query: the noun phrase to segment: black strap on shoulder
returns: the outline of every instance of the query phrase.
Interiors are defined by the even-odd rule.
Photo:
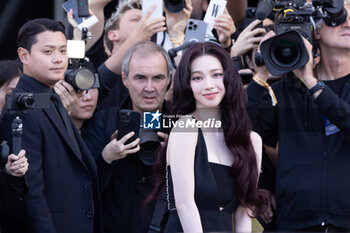
[[[148,232],[146,233],[156,233],[163,232],[164,229],[162,229],[162,222],[164,218],[164,217],[168,211],[167,208],[167,200],[166,193],[165,191],[157,198],[156,202],[152,217],[151,223],[149,226]]]

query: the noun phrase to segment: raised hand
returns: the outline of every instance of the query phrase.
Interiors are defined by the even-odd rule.
[[[132,142],[128,144],[125,145],[125,142],[135,134],[134,132],[130,132],[123,137],[118,141],[117,138],[118,131],[115,131],[111,137],[111,141],[106,145],[102,152],[102,156],[104,160],[108,163],[112,163],[113,161],[121,159],[125,157],[129,154],[133,154],[139,151],[140,150],[140,146],[139,145],[140,139],[138,138]]]

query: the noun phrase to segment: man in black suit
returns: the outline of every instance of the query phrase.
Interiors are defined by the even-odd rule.
[[[68,60],[66,49],[65,29],[62,23],[48,19],[36,19],[28,22],[21,27],[18,36],[18,54],[23,64],[23,73],[13,93],[23,93],[27,92],[38,93],[45,93],[51,97],[49,108],[30,110],[22,116],[23,126],[22,147],[26,150],[29,164],[30,164],[26,179],[28,187],[28,193],[24,196],[25,206],[24,222],[19,222],[17,232],[74,233],[97,233],[102,232],[99,192],[96,166],[93,158],[72,122],[69,118],[59,99],[52,89],[55,83],[64,78],[64,74],[67,68]],[[13,117],[5,114],[0,122],[1,138],[11,142],[10,125]]]

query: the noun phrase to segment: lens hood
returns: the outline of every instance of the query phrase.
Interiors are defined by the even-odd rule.
[[[309,58],[308,52],[305,46],[301,34],[297,31],[291,30],[275,36],[263,42],[260,47],[261,52],[264,61],[269,71],[272,75],[277,76],[287,73],[305,65],[308,62]]]

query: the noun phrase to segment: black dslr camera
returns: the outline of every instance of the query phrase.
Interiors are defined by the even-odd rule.
[[[262,19],[271,13],[272,9],[279,11],[275,21],[275,36],[263,42],[260,48],[265,63],[270,73],[276,76],[289,72],[305,65],[309,59],[308,53],[301,36],[305,38],[313,45],[313,32],[316,27],[315,23],[322,18],[327,26],[337,26],[345,22],[347,15],[347,13],[343,6],[343,0],[317,0],[310,3],[306,3],[305,0],[290,0],[284,1],[260,0],[257,11],[257,18]]]
[[[88,90],[92,88],[98,88],[99,86],[99,76],[97,71],[91,63],[84,58],[82,59],[76,59],[70,58],[68,68],[65,74],[65,81],[69,83],[76,91],[83,90]]]
[[[142,128],[140,128],[140,134],[139,132],[140,140],[139,144],[140,146],[140,150],[138,153],[138,157],[143,163],[144,164],[149,166],[155,164],[157,156],[157,153],[156,153],[159,148],[161,144],[156,130],[149,130]]]

